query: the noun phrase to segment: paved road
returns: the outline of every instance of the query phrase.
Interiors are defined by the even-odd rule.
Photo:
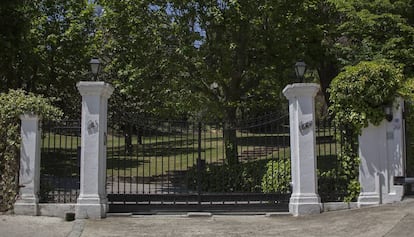
[[[285,215],[271,217],[259,216],[234,216],[218,215],[207,217],[163,216],[165,215],[151,216],[117,217],[111,217],[101,220],[79,220],[72,222],[65,222],[60,218],[14,216],[4,215],[0,216],[0,237],[13,237],[39,236],[46,237],[97,237],[101,236],[105,237],[154,236],[235,236],[348,236],[362,236],[367,237],[390,236],[414,236],[414,198],[409,198],[401,203],[383,206],[341,211],[336,211],[299,218]]]

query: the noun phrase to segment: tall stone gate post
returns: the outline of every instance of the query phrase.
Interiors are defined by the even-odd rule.
[[[283,91],[284,94],[289,101],[291,153],[292,190],[292,194],[290,199],[289,208],[290,213],[296,216],[317,213],[321,213],[321,207],[320,198],[317,192],[316,159],[315,118],[315,97],[319,89],[319,85],[312,83],[297,83],[286,86]]]
[[[40,148],[41,144],[40,127],[40,118],[36,115],[29,115],[25,114],[25,115],[20,116],[21,122],[21,149],[20,153],[19,190],[19,195],[14,206],[14,212],[19,215],[39,215],[39,210],[38,205],[39,201],[38,194],[40,187]]]
[[[101,82],[93,82],[81,81],[76,85],[82,97],[82,109],[81,132],[81,154],[80,183],[80,192],[76,206],[76,218],[79,219],[89,218],[94,219],[99,219],[106,216],[107,208],[107,201],[105,185],[106,179],[106,147],[107,125],[107,103],[109,98],[113,92],[113,87],[107,83]]]

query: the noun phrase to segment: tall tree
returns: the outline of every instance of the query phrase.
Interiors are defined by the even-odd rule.
[[[2,90],[13,88],[22,88],[26,90],[59,98],[57,105],[63,109],[68,116],[75,117],[79,114],[79,97],[75,86],[77,81],[87,78],[88,62],[94,49],[93,22],[94,7],[86,1],[62,0],[7,1],[0,2],[1,32],[0,44],[5,51],[1,50],[0,77]]]
[[[293,80],[293,65],[296,60],[303,57],[307,30],[302,28],[306,22],[305,11],[308,3],[304,1],[198,1],[188,0],[184,1],[102,0],[99,2],[104,8],[99,30],[103,44],[102,56],[109,59],[106,68],[108,79],[120,90],[113,101],[119,105],[122,101],[129,100],[122,108],[146,114],[176,116],[211,116],[222,119],[225,125],[226,154],[229,163],[237,163],[237,147],[235,127],[241,111],[250,114],[276,108],[283,99],[280,92],[287,83]]]
[[[27,75],[31,72],[25,67],[25,63],[28,58],[30,58],[30,48],[27,47],[27,37],[31,28],[31,20],[33,13],[34,6],[33,2],[20,0],[17,1],[11,0],[0,1],[0,46],[2,49],[0,52],[0,88],[3,92],[11,88],[19,88],[28,81]]]
[[[168,12],[166,5],[155,5],[154,1],[138,0],[103,0],[98,3],[105,9],[99,20],[98,34],[102,43],[101,57],[107,60],[105,69],[106,79],[112,83],[118,89],[115,93],[113,103],[114,112],[122,113],[117,108],[131,112],[156,116],[179,116],[185,109],[189,93],[178,85],[183,74],[180,65],[184,60],[177,51],[181,49],[177,45],[177,37],[184,39],[185,35],[178,36],[175,31],[175,24]]]
[[[57,104],[68,116],[78,118],[80,111],[80,96],[76,89],[76,83],[81,80],[90,80],[89,69],[89,61],[96,52],[94,33],[94,6],[86,0],[79,1],[71,0],[38,0],[37,9],[37,13],[32,19],[32,27],[28,38],[32,46],[32,50],[36,56],[36,61],[30,63],[33,70],[33,77],[28,85],[28,90],[58,98]]]
[[[350,1],[338,0],[314,0],[314,8],[310,8],[307,17],[307,22],[316,26],[312,34],[314,39],[307,44],[307,51],[308,59],[315,68],[317,68],[321,85],[327,101],[329,97],[327,90],[331,82],[338,74],[344,66],[351,65],[355,65],[361,61],[368,61],[378,59],[386,59],[394,61],[397,64],[403,65],[405,74],[408,78],[413,76],[413,52],[414,48],[413,1],[400,1],[378,0],[374,1],[364,0],[354,0]]]
[[[304,12],[305,3],[300,1],[172,1],[170,6],[174,11],[174,18],[183,28],[200,35],[198,41],[192,42],[195,47],[182,53],[191,60],[186,62],[185,66],[191,81],[192,90],[200,92],[206,99],[206,103],[224,122],[226,154],[229,163],[237,163],[237,149],[236,134],[234,128],[238,119],[238,110],[243,109],[251,109],[260,107],[264,108],[275,107],[281,99],[280,92],[284,85],[292,79],[286,71],[294,72],[292,66],[297,59],[303,57],[303,46],[301,42],[304,35],[301,25],[304,21]],[[250,107],[248,102],[259,102]]]

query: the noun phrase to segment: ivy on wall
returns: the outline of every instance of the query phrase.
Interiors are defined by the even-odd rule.
[[[358,135],[360,135],[363,128],[367,127],[371,123],[378,126],[385,117],[384,107],[392,104],[401,91],[404,76],[399,68],[388,61],[382,60],[376,60],[374,61],[363,61],[356,65],[346,67],[332,82],[329,89],[330,95],[330,111],[334,116],[334,121],[338,126],[341,131],[341,138],[343,142],[343,146],[338,158],[340,163],[340,167],[339,174],[348,182],[347,191],[347,196],[344,201],[350,201],[355,199],[359,195],[360,187],[358,180],[359,161],[358,152]]]
[[[62,116],[62,112],[51,104],[51,99],[48,99],[41,96],[26,92],[22,90],[11,90],[7,93],[0,93],[0,211],[11,210],[17,194],[18,188],[19,159],[20,157],[20,115],[29,113],[38,115],[45,119],[56,119]]]

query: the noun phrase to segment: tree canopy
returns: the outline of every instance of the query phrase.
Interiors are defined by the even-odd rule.
[[[55,103],[65,111],[67,115],[74,117],[79,113],[79,97],[74,84],[80,80],[89,80],[88,62],[92,56],[98,56],[106,63],[101,79],[113,84],[117,89],[112,101],[114,109],[123,107],[127,110],[139,113],[158,116],[189,117],[200,115],[209,115],[230,121],[236,117],[251,116],[277,109],[284,99],[280,92],[285,85],[295,81],[293,66],[296,60],[304,59],[310,67],[307,80],[319,81],[328,101],[328,89],[331,82],[346,66],[355,65],[362,61],[385,59],[402,67],[405,78],[412,78],[414,74],[414,1],[366,0],[351,0],[240,1],[234,0],[211,1],[197,0],[156,0],[108,0],[90,1],[58,0],[13,1],[5,0],[0,3],[1,21],[0,43],[2,47],[0,68],[1,92],[14,87],[62,99]]]
[[[9,89],[21,88],[36,93],[59,98],[55,103],[60,107],[70,116],[76,116],[79,112],[79,97],[75,85],[77,81],[87,79],[88,62],[94,49],[94,37],[91,33],[94,29],[93,14],[95,9],[86,1],[75,1],[61,0],[57,1],[43,0],[23,1],[25,0],[11,1],[7,0],[0,3],[1,20],[0,27],[0,45],[3,49],[0,54],[1,59],[0,70],[1,91],[5,92]]]
[[[313,14],[310,19],[317,25],[317,29],[314,33],[316,40],[312,42],[307,49],[309,59],[318,71],[319,78],[323,91],[327,92],[331,82],[345,66],[355,65],[362,61],[369,61],[381,59],[391,60],[394,64],[403,65],[405,78],[412,78],[414,75],[414,52],[414,23],[413,19],[414,5],[413,1],[400,1],[378,0],[374,1],[364,0],[354,0],[350,1],[338,0],[315,1],[318,7],[315,9],[318,14]],[[326,98],[329,98],[328,92]]]

